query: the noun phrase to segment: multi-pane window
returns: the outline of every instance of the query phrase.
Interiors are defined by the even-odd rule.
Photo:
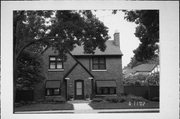
[[[105,57],[101,56],[103,57],[93,57],[92,60],[92,70],[105,70],[106,68],[106,62]]]
[[[116,94],[116,81],[112,80],[106,80],[102,81],[96,81],[96,94],[99,95],[107,95]]]
[[[116,94],[116,88],[114,87],[97,87],[96,89],[96,93],[100,95],[106,94],[104,95],[112,94]]]
[[[49,59],[49,68],[52,69],[63,69],[63,62],[61,58],[57,56],[50,56]]]
[[[46,88],[46,96],[49,96],[60,95],[60,88]]]

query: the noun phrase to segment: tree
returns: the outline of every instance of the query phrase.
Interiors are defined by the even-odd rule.
[[[36,54],[26,50],[24,51],[23,51],[19,58],[19,60],[17,62],[17,74],[16,87],[21,90],[22,89],[33,89],[35,84],[40,82],[43,81],[44,77],[42,74],[42,69],[41,64],[42,60],[41,57]]]
[[[107,33],[108,33],[108,28],[104,26],[104,24],[95,17],[90,10],[85,10],[79,11],[75,10],[71,11],[70,10],[60,11],[61,10],[54,11],[43,10],[39,11],[13,11],[13,37],[14,65],[14,100],[16,93],[16,83],[18,71],[18,62],[24,50],[27,49],[32,52],[39,53],[45,50],[50,47],[54,48],[58,51],[60,56],[63,56],[64,60],[65,60],[66,53],[72,51],[76,45],[83,45],[85,53],[94,53],[95,48],[99,48],[102,51],[104,51],[106,47],[105,42],[109,37]]]
[[[159,49],[158,43],[159,41],[159,11],[157,10],[132,10],[130,11],[124,10],[125,14],[125,19],[130,22],[135,22],[137,25],[135,33],[135,36],[139,38],[140,42],[141,42],[138,48],[133,51],[135,55],[134,54],[135,60],[142,62],[140,61],[143,61],[148,60],[158,55]]]
[[[125,14],[126,15],[125,18],[127,21],[134,22],[138,25],[136,28],[135,36],[138,37],[141,43],[137,49],[135,50],[134,51],[135,57],[137,61],[143,61],[149,59],[151,59],[156,53],[158,49],[158,45],[155,43],[159,42],[159,11],[157,10],[137,10],[135,11],[126,11]]]

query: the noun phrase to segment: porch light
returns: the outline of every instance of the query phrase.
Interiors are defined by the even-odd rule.
[[[90,80],[91,80],[94,78],[92,77],[87,78]]]
[[[70,78],[66,77],[65,80],[70,80]]]

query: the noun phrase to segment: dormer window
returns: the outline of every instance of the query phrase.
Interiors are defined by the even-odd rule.
[[[49,69],[63,69],[63,61],[60,57],[56,56],[50,56],[49,59]]]
[[[93,57],[92,60],[92,70],[106,70],[106,61],[105,57],[101,56],[97,56],[99,57]]]

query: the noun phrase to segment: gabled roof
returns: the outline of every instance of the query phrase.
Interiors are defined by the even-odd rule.
[[[75,67],[79,64],[90,76],[94,78],[94,77],[91,73],[82,63],[78,61],[76,57],[75,57],[69,52],[68,52],[76,62],[71,68],[64,76],[63,78],[65,79],[73,70],[74,68],[75,70]]]
[[[150,72],[158,65],[154,64],[143,64],[139,65],[133,68],[134,71],[139,72]]]
[[[145,63],[147,64],[141,64],[133,68],[129,68],[129,67],[123,69],[123,73],[126,77],[132,74],[135,74],[137,72],[144,72],[148,73],[152,71],[158,64],[151,64]]]
[[[113,40],[110,40],[106,41],[106,46],[107,46],[104,52],[100,51],[98,47],[97,49],[96,47],[95,54],[93,54],[93,55],[123,55],[120,49],[120,47],[119,47],[115,45],[114,46],[114,41]],[[92,54],[86,54],[84,52],[83,46],[76,46],[76,48],[74,48],[74,49],[71,53],[76,56],[77,55],[92,55]]]

